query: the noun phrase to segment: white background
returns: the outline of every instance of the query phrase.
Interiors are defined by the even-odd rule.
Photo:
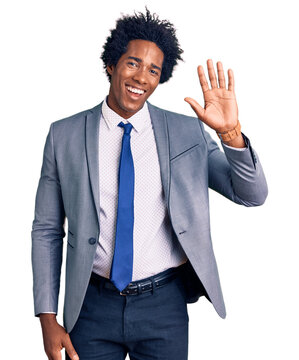
[[[144,5],[175,24],[179,40],[184,51],[184,63],[180,63],[169,82],[159,86],[149,101],[153,104],[177,112],[193,115],[192,109],[183,100],[185,96],[193,96],[202,104],[203,100],[195,68],[200,63],[206,68],[206,60],[222,61],[225,69],[232,68],[235,74],[236,92],[242,129],[250,139],[261,160],[269,184],[269,196],[263,207],[247,208],[234,204],[217,194],[210,191],[212,235],[228,315],[225,321],[221,319],[207,300],[202,298],[195,304],[188,305],[190,319],[189,360],[298,359],[298,306],[299,302],[298,281],[298,141],[298,41],[297,12],[294,1],[211,1],[169,1],[139,0],[102,2],[98,0],[72,1],[19,1],[1,2],[0,14],[1,38],[0,74],[1,96],[1,260],[1,359],[45,359],[39,321],[33,314],[31,255],[31,227],[33,218],[35,194],[40,173],[43,148],[50,123],[98,104],[108,92],[108,82],[102,68],[100,57],[103,44],[121,13],[132,14],[134,10],[144,11]],[[63,267],[58,319],[62,324],[62,306],[64,291],[64,268]]]

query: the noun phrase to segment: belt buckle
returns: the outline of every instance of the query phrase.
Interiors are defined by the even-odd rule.
[[[120,292],[119,294],[123,296],[126,296],[129,295],[122,292],[123,291],[126,289],[127,289],[128,286],[132,285],[131,281],[126,287],[126,288],[121,291]]]

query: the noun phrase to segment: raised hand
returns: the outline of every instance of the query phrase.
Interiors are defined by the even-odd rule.
[[[208,71],[211,88],[210,88],[204,72],[203,66],[199,65],[197,69],[200,83],[203,93],[205,103],[204,108],[199,105],[196,100],[195,100],[187,96],[184,100],[189,103],[200,120],[213,129],[218,132],[223,133],[236,127],[238,120],[238,109],[234,89],[234,77],[233,72],[230,68],[228,71],[228,86],[227,90],[223,68],[221,61],[217,62],[218,83],[217,81],[217,77],[215,73],[213,63],[210,58],[207,62]]]

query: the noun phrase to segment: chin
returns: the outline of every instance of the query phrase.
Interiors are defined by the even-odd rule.
[[[128,106],[124,106],[122,107],[123,111],[130,113],[135,113],[141,109],[143,107],[144,103],[140,104],[136,105],[138,104],[132,105],[134,104],[130,105],[128,103]]]

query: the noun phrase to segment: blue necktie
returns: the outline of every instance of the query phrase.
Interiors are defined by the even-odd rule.
[[[124,132],[122,142],[122,146],[119,164],[118,195],[118,203],[116,229],[115,244],[114,255],[111,270],[110,279],[115,286],[121,291],[131,282],[133,269],[133,235],[134,213],[134,167],[130,144],[130,133],[132,129],[131,123],[125,124],[121,121],[117,126],[124,127]]]

